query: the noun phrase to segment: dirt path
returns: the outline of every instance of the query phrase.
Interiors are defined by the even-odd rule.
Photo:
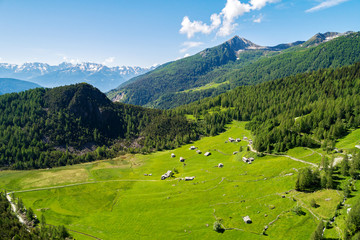
[[[223,155],[230,156],[233,154],[227,154],[223,152],[218,149],[213,149],[213,151],[216,151]]]
[[[282,157],[286,157],[291,159],[295,161],[301,162],[306,164],[311,165],[315,167],[318,167],[318,165],[313,163],[302,160],[288,155],[279,155],[266,153],[262,153],[265,155],[274,156]],[[254,149],[253,148],[251,144],[248,144],[248,145],[250,149],[250,151],[254,152],[255,153],[260,153]]]
[[[85,182],[72,184],[64,185],[49,187],[40,188],[23,190],[9,192],[9,194],[14,193],[22,193],[27,192],[38,191],[54,189],[70,187],[75,186],[90,184],[102,183],[111,182],[153,182],[162,181],[160,180],[148,180],[142,179],[144,180],[134,179],[121,179],[117,180],[109,180],[101,181]],[[174,180],[176,180],[175,178]]]

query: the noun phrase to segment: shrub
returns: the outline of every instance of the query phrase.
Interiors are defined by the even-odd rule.
[[[315,199],[311,199],[310,203],[311,207],[316,208],[317,207],[317,203],[316,203]]]
[[[224,229],[222,227],[220,222],[219,221],[215,221],[213,226],[213,230],[220,233],[224,232]]]
[[[299,216],[304,215],[306,214],[298,204],[297,206],[296,206],[292,209],[292,213],[293,212],[297,215]]]

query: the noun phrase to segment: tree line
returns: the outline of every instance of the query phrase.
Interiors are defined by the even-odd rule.
[[[280,79],[253,86],[242,86],[213,98],[207,98],[188,105],[181,106],[173,111],[182,114],[192,114],[205,123],[206,127],[213,126],[209,129],[222,129],[224,125],[232,120],[250,121],[247,126],[256,136],[254,144],[255,149],[262,152],[283,152],[296,146],[319,147],[329,150],[334,148],[336,139],[346,135],[349,130],[359,127],[360,123],[360,62],[353,65],[336,69],[325,69]]]

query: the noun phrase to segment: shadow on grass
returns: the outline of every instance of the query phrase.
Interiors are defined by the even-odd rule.
[[[336,181],[341,181],[345,179],[345,177],[339,175],[335,175],[334,173],[333,178],[333,180]]]
[[[346,198],[348,198],[346,199],[352,198],[356,196],[350,193]]]

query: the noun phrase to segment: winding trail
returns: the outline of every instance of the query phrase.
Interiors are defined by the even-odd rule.
[[[267,153],[263,153],[264,155],[275,156],[282,157],[286,157],[291,159],[295,161],[301,162],[305,164],[311,165],[315,167],[318,167],[318,165],[313,163],[302,160],[288,155],[279,155]],[[253,148],[251,144],[248,144],[248,145],[250,149],[250,151],[251,151],[255,153],[260,153],[254,149]]]

